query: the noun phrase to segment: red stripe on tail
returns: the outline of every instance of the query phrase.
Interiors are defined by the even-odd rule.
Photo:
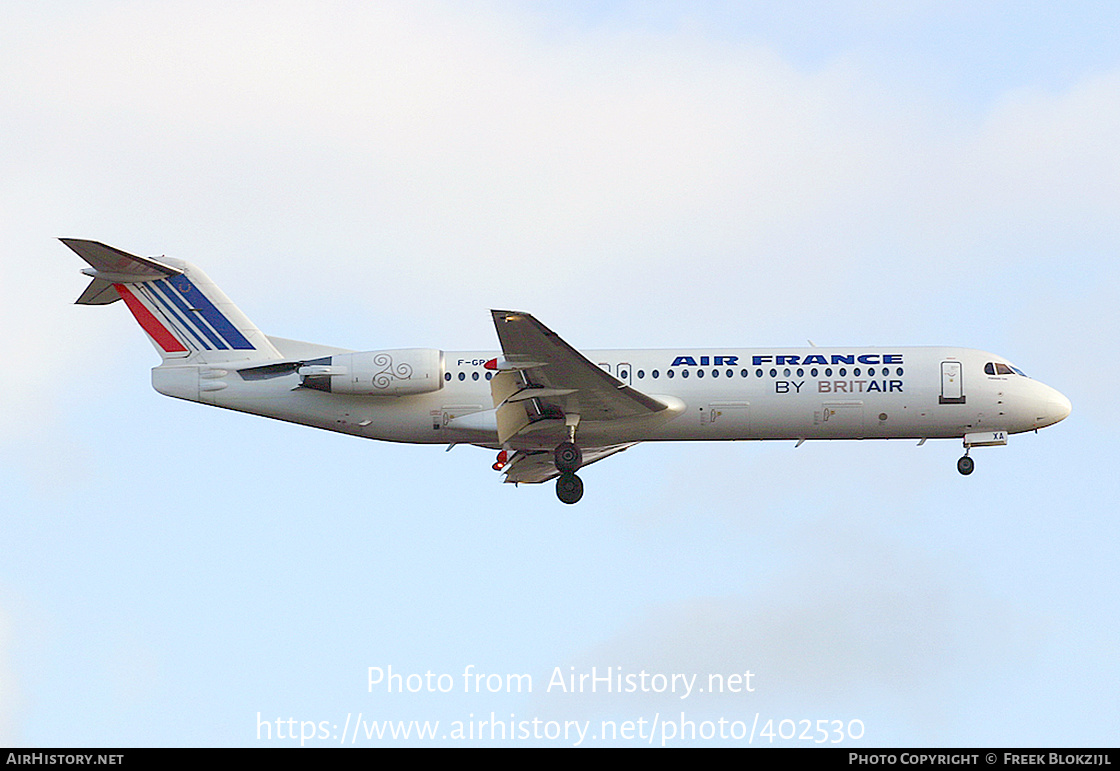
[[[137,321],[149,336],[153,338],[164,351],[170,353],[188,351],[147,308],[124,284],[116,283],[114,286]]]

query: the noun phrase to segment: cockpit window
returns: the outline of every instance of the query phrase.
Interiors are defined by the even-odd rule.
[[[995,376],[1016,374],[1021,376],[1026,377],[1024,373],[1016,368],[1001,362],[988,362],[984,368],[984,372],[989,375]]]

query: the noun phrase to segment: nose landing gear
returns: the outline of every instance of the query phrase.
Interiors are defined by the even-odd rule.
[[[972,473],[974,469],[974,462],[969,456],[969,452],[972,447],[980,447],[1003,446],[1007,444],[1008,438],[1008,431],[1004,429],[997,429],[986,431],[968,433],[963,436],[963,445],[965,449],[965,455],[958,460],[957,467],[959,473],[966,476]]]

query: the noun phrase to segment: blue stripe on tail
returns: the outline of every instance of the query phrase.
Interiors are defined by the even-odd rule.
[[[232,349],[241,350],[255,350],[254,346],[232,324],[218,308],[183,274],[170,279],[165,279],[158,283],[167,283],[177,291],[191,309],[199,313]]]

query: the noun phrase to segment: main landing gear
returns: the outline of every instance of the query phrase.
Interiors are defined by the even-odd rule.
[[[583,485],[582,481],[575,473],[567,472],[563,472],[557,480],[556,491],[558,497],[560,501],[566,504],[573,504],[579,501],[583,494]]]
[[[556,486],[556,492],[560,501],[566,504],[573,504],[579,501],[583,494],[583,483],[575,473],[582,464],[582,452],[574,442],[566,441],[557,446],[554,452],[554,462],[557,469],[560,473]]]
[[[573,441],[567,441],[562,443],[555,448],[553,458],[556,469],[560,472],[556,486],[556,492],[560,501],[566,504],[574,504],[582,498],[583,492],[583,481],[574,473],[582,466],[582,451]],[[498,453],[496,461],[492,466],[495,471],[502,471],[510,461],[510,452],[504,449]]]

